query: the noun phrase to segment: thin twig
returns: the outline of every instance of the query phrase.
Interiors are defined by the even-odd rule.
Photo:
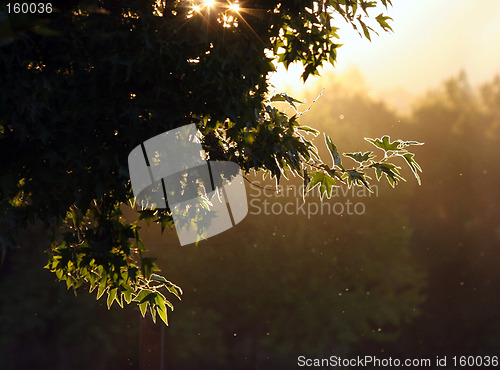
[[[307,113],[317,101],[323,94],[325,88],[323,88],[317,97],[313,100],[308,108],[304,111],[300,113],[299,114],[299,118],[303,115]]]
[[[271,188],[267,187],[263,187],[254,183],[250,180],[247,177],[243,176],[244,180],[245,180],[253,186],[267,191],[276,191],[276,189]]]

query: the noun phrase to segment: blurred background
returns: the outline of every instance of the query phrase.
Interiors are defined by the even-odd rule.
[[[393,1],[394,34],[374,38],[372,44],[344,34],[345,47],[340,48],[337,71],[325,70],[322,77],[300,85],[294,69],[279,72],[270,79],[277,91],[287,91],[306,102],[304,111],[318,98],[301,121],[331,136],[341,152],[365,151],[373,147],[362,138],[384,136],[425,142],[425,146],[415,147],[416,159],[424,169],[420,187],[402,162],[405,181],[392,190],[385,182],[378,183],[375,193],[339,191],[323,209],[318,197],[310,196],[305,200],[306,214],[301,211],[302,200],[296,179],[282,182],[281,193],[269,192],[246,184],[250,214],[237,227],[196,245],[180,247],[174,231],[143,227],[142,236],[165,276],[185,290],[181,301],[173,301],[176,311],[169,313],[170,327],[152,323],[149,317],[143,320],[135,307],[107,309],[105,301],[81,290],[76,297],[42,267],[46,262],[44,232],[35,226],[24,235],[21,248],[8,256],[0,271],[0,369],[197,369],[271,369],[296,367],[298,355],[312,357],[376,355],[382,358],[433,358],[446,355],[499,355],[500,341],[500,277],[497,267],[500,261],[500,168],[497,162],[500,152],[500,69],[498,52],[500,3],[492,1],[482,1],[480,18],[471,1]],[[259,176],[250,177],[261,186],[272,187],[274,183]],[[315,142],[322,151],[324,144],[320,136]],[[329,210],[308,215],[308,209]],[[348,211],[346,204],[359,205]]]

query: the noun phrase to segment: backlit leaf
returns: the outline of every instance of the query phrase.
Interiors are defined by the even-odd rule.
[[[333,164],[343,169],[342,163],[341,162],[341,158],[336,147],[331,139],[328,135],[324,134],[325,142],[332,158]]]
[[[343,155],[351,158],[357,162],[360,163],[367,161],[372,158],[374,157],[373,154],[373,152],[366,152],[364,153],[358,152],[354,153],[344,153]]]
[[[397,151],[402,150],[402,144],[401,140],[396,140],[393,142],[390,141],[390,137],[386,135],[382,137],[382,139],[377,138],[375,139],[369,138],[365,138],[365,140],[371,143],[375,146],[387,152],[388,151]]]
[[[325,194],[328,199],[332,197],[333,187],[337,186],[337,185],[333,177],[326,173],[322,171],[316,171],[312,176],[311,180],[309,184],[309,190],[313,189],[314,187],[319,186],[319,191],[321,200]]]

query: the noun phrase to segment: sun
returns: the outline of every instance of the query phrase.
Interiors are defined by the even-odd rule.
[[[229,5],[229,9],[235,12],[239,12],[240,8],[239,4],[237,3],[233,3]]]

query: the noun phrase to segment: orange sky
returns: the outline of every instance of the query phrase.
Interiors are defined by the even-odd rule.
[[[345,44],[338,50],[338,58],[335,70],[339,74],[358,69],[364,77],[368,88],[375,95],[390,95],[403,90],[412,95],[421,95],[429,88],[438,86],[444,79],[457,74],[461,69],[466,71],[470,81],[474,85],[490,80],[493,75],[500,73],[500,0],[473,1],[469,0],[393,0],[393,6],[385,13],[395,19],[391,24],[395,32],[390,34],[379,32],[379,36],[374,35],[371,42],[360,38],[357,33],[341,22],[340,27],[340,43]],[[298,82],[301,72],[299,68],[292,68],[288,74],[279,73],[271,79],[278,91]],[[324,87],[319,79],[315,84],[315,90]],[[371,15],[376,16],[381,12],[374,9]]]

